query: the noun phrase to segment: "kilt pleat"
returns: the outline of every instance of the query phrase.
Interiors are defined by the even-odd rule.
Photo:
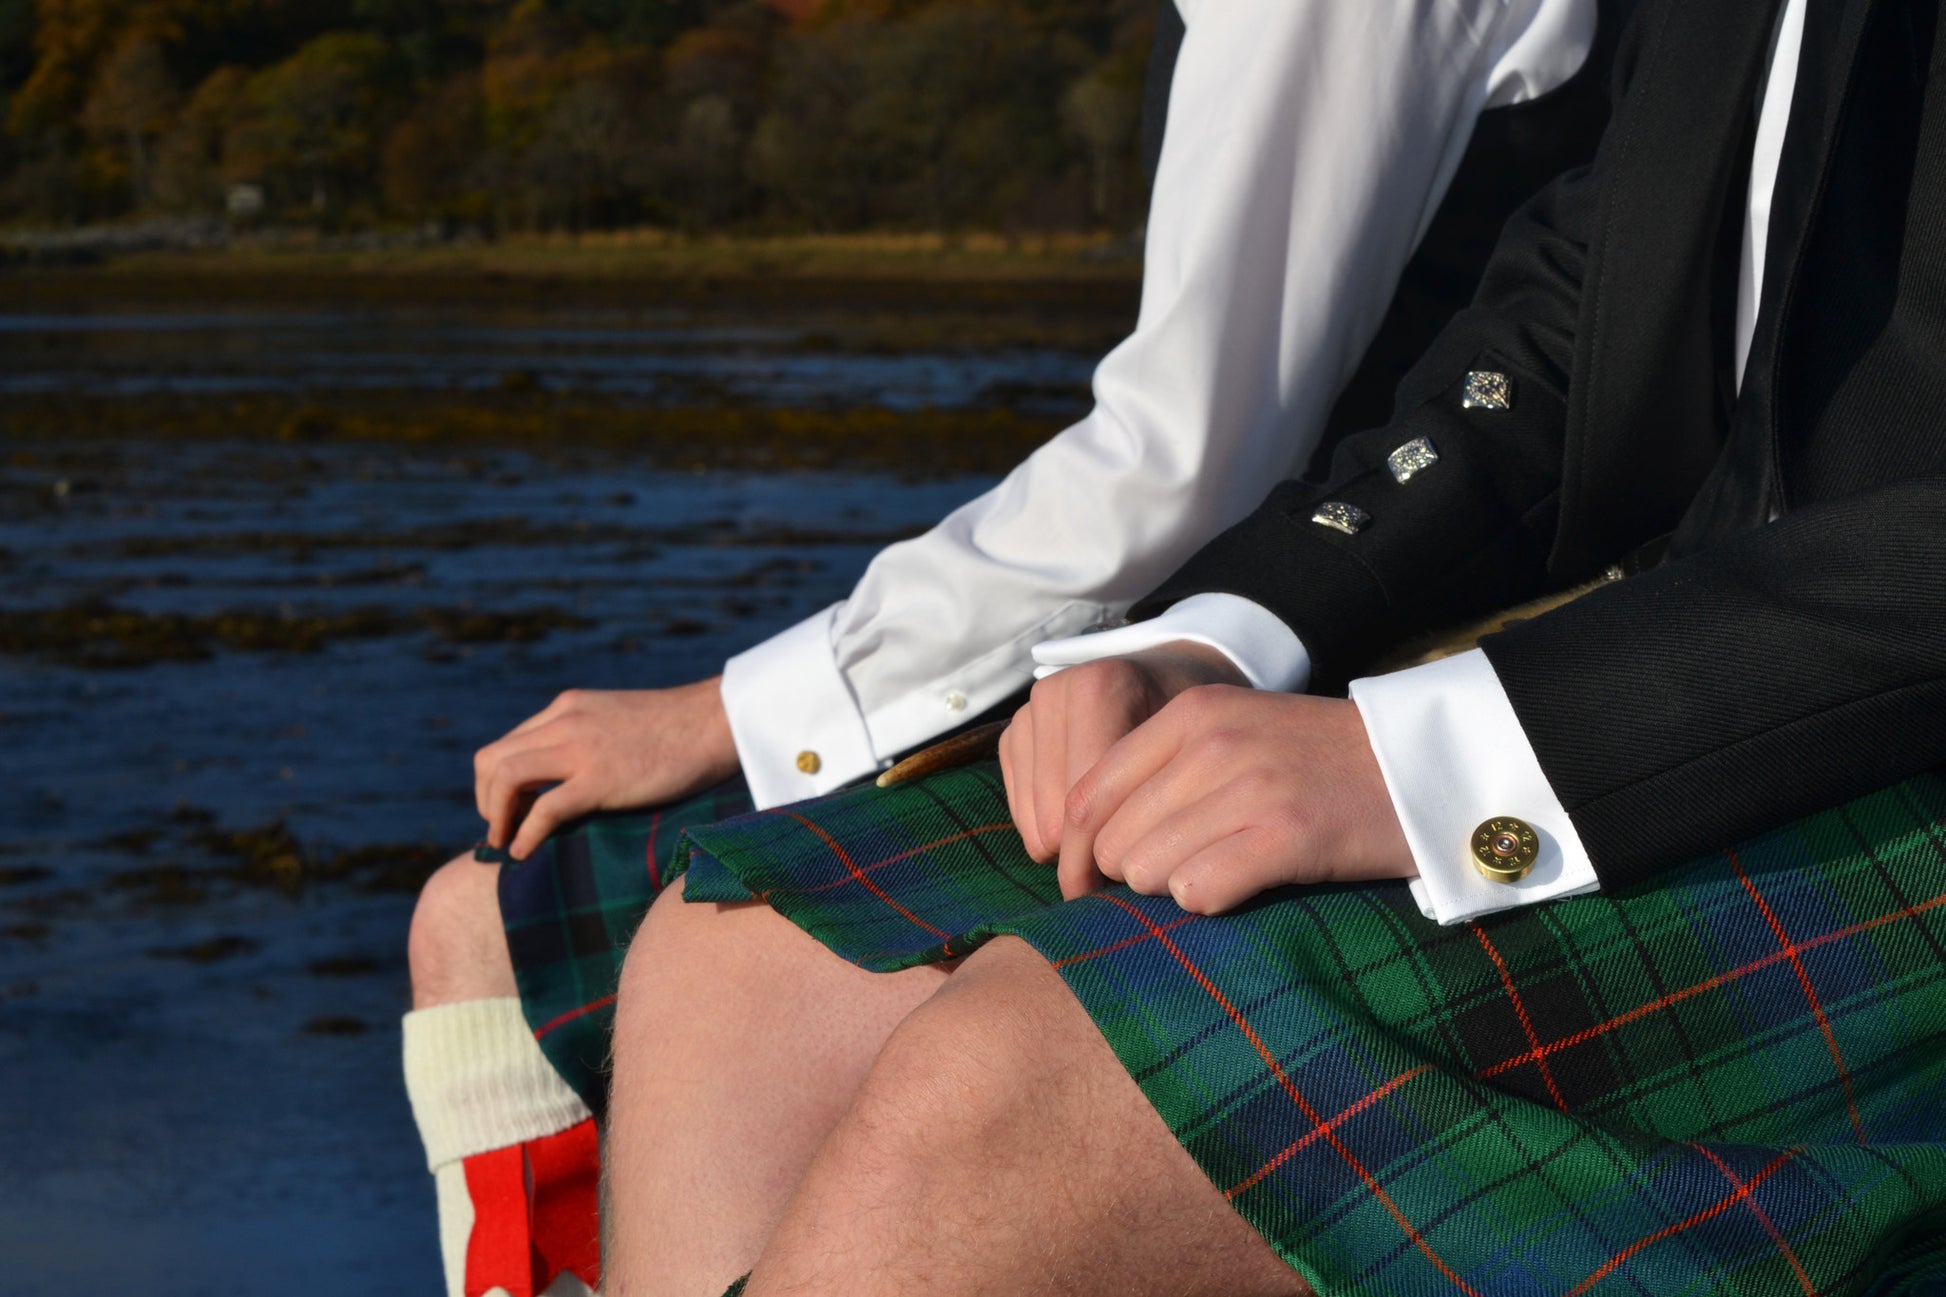
[[[1403,884],[1283,890],[1228,916],[1198,917],[1121,887],[1062,903],[1051,870],[1028,860],[1010,826],[996,768],[988,763],[883,791],[867,788],[689,830],[672,870],[689,870],[689,899],[760,897],[847,960],[882,971],[963,955],[998,934],[1023,938],[1056,968],[1180,1142],[1232,1204],[1321,1294],[1939,1293],[1946,1274],[1946,774],[1930,774],[1769,833],[1623,894],[1576,897],[1447,928],[1423,919]]]

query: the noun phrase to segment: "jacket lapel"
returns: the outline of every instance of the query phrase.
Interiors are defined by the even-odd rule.
[[[1808,0],[1804,42],[1781,164],[1771,202],[1771,222],[1760,303],[1750,355],[1728,445],[1690,507],[1672,543],[1671,554],[1679,556],[1765,522],[1782,504],[1778,425],[1783,356],[1782,333],[1794,305],[1805,251],[1829,178],[1842,119],[1857,72],[1861,42],[1877,0]]]
[[[1576,577],[1615,560],[1645,537],[1671,531],[1717,457],[1721,437],[1715,426],[1716,346],[1710,299],[1728,194],[1742,192],[1749,162],[1745,141],[1781,0],[1676,0],[1642,16],[1656,26],[1644,34],[1635,74],[1617,110],[1604,151],[1600,213],[1586,273],[1569,398],[1561,518],[1550,566],[1561,576]]]

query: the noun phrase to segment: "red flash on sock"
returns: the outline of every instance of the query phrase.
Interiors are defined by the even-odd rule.
[[[466,1255],[465,1297],[482,1297],[497,1286],[514,1297],[538,1297],[561,1273],[573,1273],[592,1290],[599,1284],[598,1180],[600,1151],[592,1118],[555,1135],[467,1158],[463,1165],[475,1215]]]

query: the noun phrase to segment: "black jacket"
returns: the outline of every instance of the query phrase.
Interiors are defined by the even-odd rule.
[[[1499,234],[1512,213],[1563,170],[1585,164],[1593,155],[1609,116],[1608,83],[1620,36],[1639,0],[1596,0],[1596,40],[1581,68],[1569,80],[1539,98],[1483,111],[1472,125],[1467,151],[1421,241],[1402,273],[1379,329],[1337,400],[1315,455],[1313,471],[1324,468],[1341,437],[1384,418],[1395,389],[1447,320],[1473,297]],[[1145,171],[1152,185],[1162,149],[1175,64],[1187,31],[1174,0],[1160,0],[1142,108],[1142,144]]]
[[[1325,684],[1348,680],[1396,640],[1574,585],[1674,531],[1668,560],[1483,643],[1552,785],[1611,890],[1946,761],[1946,87],[1933,84],[1940,0],[1813,0],[1777,199],[1755,347],[1740,397],[1730,383],[1731,330],[1757,97],[1768,68],[1777,0],[1645,0],[1616,61],[1614,117],[1593,166],[1564,176],[1509,223],[1472,306],[1454,318],[1401,387],[1391,423],[1345,440],[1324,486],[1292,482],[1195,558],[1138,612],[1205,590],[1238,593],[1269,607],[1302,637]],[[1461,408],[1470,370],[1509,376],[1512,410]],[[1387,453],[1417,436],[1431,440],[1440,460],[1400,485],[1386,468]],[[1372,520],[1353,536],[1311,521],[1323,501],[1352,503]]]

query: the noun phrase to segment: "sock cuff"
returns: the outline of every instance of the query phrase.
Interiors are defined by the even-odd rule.
[[[515,996],[442,1005],[405,1014],[402,1024],[406,1089],[431,1170],[488,1151],[543,1138],[569,1128],[590,1117],[589,1109],[551,1066],[534,1039]]]

